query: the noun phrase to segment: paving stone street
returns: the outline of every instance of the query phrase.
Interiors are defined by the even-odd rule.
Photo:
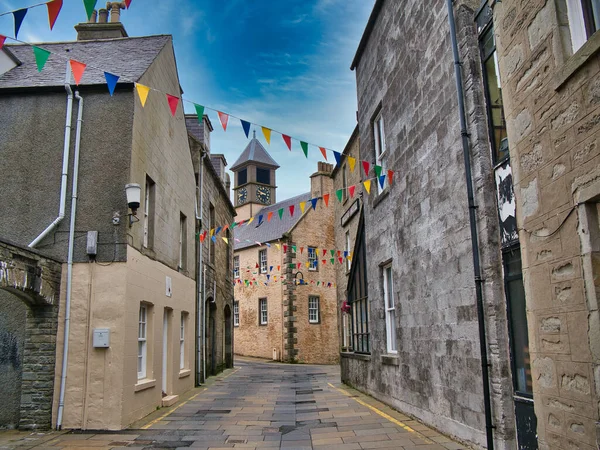
[[[119,432],[61,432],[32,434],[19,432],[0,432],[0,448],[72,449],[169,448],[219,449],[228,448],[260,449],[265,448],[298,449],[361,449],[382,448],[426,450],[461,449],[465,447],[373,399],[339,383],[339,366],[289,365],[242,358],[237,358],[233,369],[211,379],[210,383],[194,390],[173,407],[161,409],[126,430]]]

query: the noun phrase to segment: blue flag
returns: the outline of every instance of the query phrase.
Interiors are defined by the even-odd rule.
[[[13,12],[14,20],[15,34],[15,38],[19,37],[18,36],[18,33],[22,24],[23,21],[28,11],[27,7],[26,9],[21,9]]]
[[[316,205],[318,201],[318,198],[314,198],[310,200],[312,205],[313,210],[317,209],[316,208]]]
[[[247,138],[249,137],[250,125],[252,125],[248,122],[244,120],[240,119],[243,129]]]
[[[380,177],[379,175],[379,183],[381,187],[382,190],[384,187],[385,180],[386,176],[385,175],[381,175]]]
[[[109,92],[111,96],[114,94],[114,91],[119,78],[119,76],[112,74],[108,72],[104,72],[105,77],[107,82]]]
[[[337,166],[338,164],[339,166],[340,162],[341,154],[339,152],[335,151],[333,151],[335,158]]]

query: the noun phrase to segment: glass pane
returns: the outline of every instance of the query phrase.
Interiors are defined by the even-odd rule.
[[[591,4],[593,17],[594,25],[595,26],[594,31],[596,31],[600,30],[600,0],[591,0]]]
[[[489,101],[488,107],[491,121],[493,144],[495,151],[495,161],[499,161],[508,156],[508,147],[505,140],[507,138],[506,127],[503,108],[501,88],[497,61],[495,50],[492,55],[485,61],[485,67],[487,83],[487,90]]]
[[[527,393],[532,393],[532,385],[530,359],[528,342],[527,325],[525,302],[525,295],[522,280],[515,280],[508,283],[508,292],[510,304],[511,335],[515,368],[515,380],[517,391]]]
[[[390,338],[390,350],[395,351],[397,350],[396,345],[396,337],[395,314],[395,310],[390,310],[389,313]]]

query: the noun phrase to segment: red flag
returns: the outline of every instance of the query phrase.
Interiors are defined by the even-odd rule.
[[[363,168],[366,176],[368,177],[368,175],[370,168],[370,163],[367,161],[362,161]]]
[[[300,269],[301,267],[301,263],[297,263],[297,269]]]
[[[6,39],[6,36],[2,35],[0,35],[0,48],[1,50],[3,46]]]
[[[278,264],[277,269],[277,271],[280,271],[280,267]]]
[[[79,83],[85,70],[86,66],[86,64],[73,60],[69,60],[71,68],[76,84],[77,85],[79,85]]]
[[[343,262],[343,258],[339,257],[338,259],[340,264],[344,263]]]
[[[353,198],[355,190],[355,185],[348,187],[349,191],[350,197]]]
[[[323,249],[323,256],[326,254],[327,250],[325,249]]]
[[[301,254],[303,254],[303,247],[300,247]]]
[[[327,161],[327,157],[326,150],[324,147],[319,147],[320,150],[322,154],[326,161]]]
[[[390,186],[392,183],[392,181],[394,173],[392,170],[389,170],[387,171],[388,175],[388,182]]]
[[[124,0],[125,4],[126,4],[126,8],[129,9],[130,5],[132,0]]]
[[[46,3],[48,11],[48,15],[50,28],[52,30],[63,4],[63,0],[52,0]]]
[[[323,196],[323,200],[325,203],[328,208],[328,206],[329,198],[330,194],[324,194]]]
[[[287,245],[283,245],[283,252],[286,253],[287,253]]]
[[[220,121],[225,132],[227,127],[229,115],[228,114],[218,111],[217,110]]]
[[[259,264],[257,262],[255,268],[259,268]]]
[[[323,266],[324,265],[326,265],[326,261],[324,258],[322,261]]]
[[[282,134],[283,139],[285,142],[289,150],[291,151],[291,137],[287,135]]]
[[[294,215],[294,211],[295,207],[294,205],[290,205],[289,207],[290,215],[292,216]]]
[[[170,109],[172,113],[173,118],[174,117],[177,110],[177,107],[179,102],[179,98],[171,95],[170,94],[166,94]]]

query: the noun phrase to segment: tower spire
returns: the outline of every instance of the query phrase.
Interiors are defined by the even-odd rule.
[[[256,131],[254,128],[253,133],[253,138],[256,139]]]

